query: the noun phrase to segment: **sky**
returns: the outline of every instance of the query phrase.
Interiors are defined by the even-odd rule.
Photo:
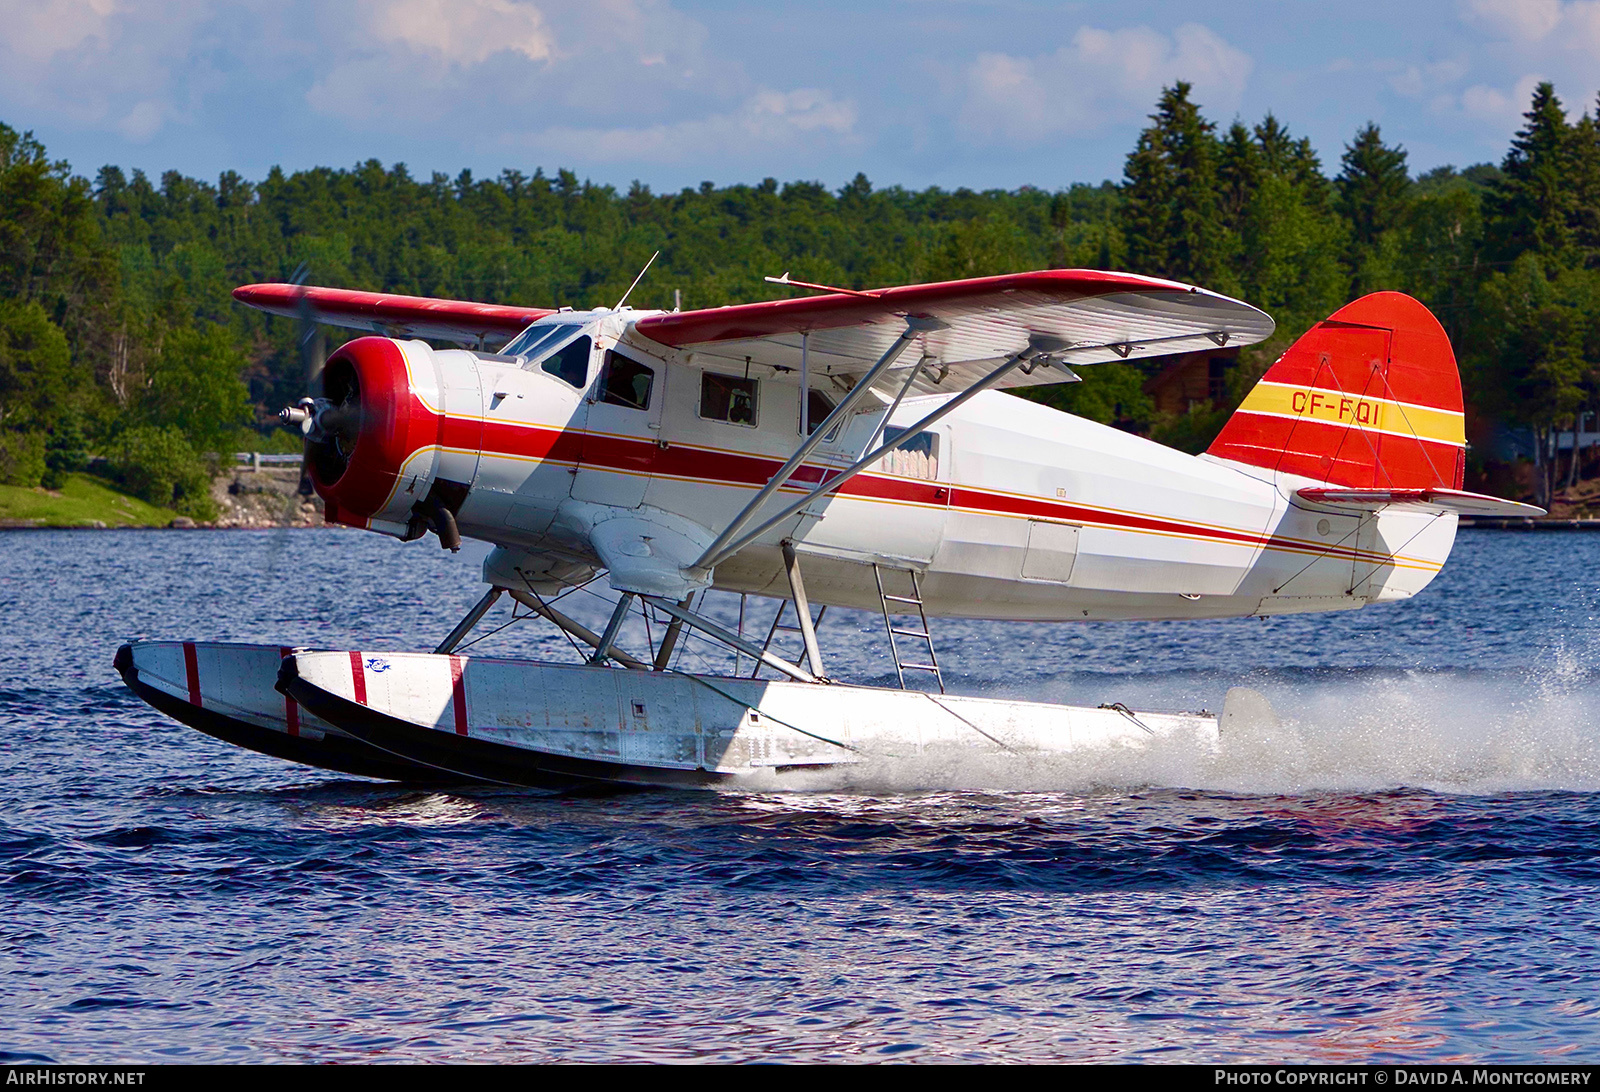
[[[1413,172],[1501,159],[1537,81],[1551,79],[1572,117],[1593,109],[1600,84],[1600,0],[1190,0],[1186,2],[1047,3],[1030,0],[809,0],[805,4],[743,0],[0,0],[0,122],[35,133],[51,153],[90,177],[102,163],[213,178],[229,168],[256,179],[270,169],[404,162],[415,174],[570,168],[581,177],[624,187],[638,179],[659,192],[700,184],[806,179],[839,186],[861,171],[876,185],[1049,189],[1121,176],[1123,162],[1163,86],[1187,79],[1206,116],[1223,125],[1274,113],[1297,135],[1309,136],[1331,175],[1348,140],[1369,119],[1407,150]]]

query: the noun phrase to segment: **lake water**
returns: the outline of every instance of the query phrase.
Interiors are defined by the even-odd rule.
[[[934,622],[952,691],[1043,700],[1216,710],[1231,685],[1261,689],[1286,721],[1273,734],[1226,741],[1217,755],[1157,751],[1129,760],[906,770],[846,793],[426,791],[329,775],[237,750],[163,718],[123,689],[110,664],[118,643],[132,637],[259,640],[326,647],[431,648],[478,594],[477,556],[332,530],[283,532],[31,532],[0,534],[4,812],[0,819],[0,1061],[540,1061],[544,1060],[1593,1061],[1600,1046],[1600,626],[1600,535],[1464,532],[1446,572],[1416,600],[1344,614],[1220,622],[1061,626]],[[856,681],[890,682],[878,618],[838,611],[822,629],[831,671]],[[479,647],[513,654],[572,657],[554,629],[516,626]],[[573,608],[594,623],[603,603]]]

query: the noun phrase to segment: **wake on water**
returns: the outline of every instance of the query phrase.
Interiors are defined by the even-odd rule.
[[[959,752],[866,761],[833,773],[804,774],[784,782],[786,787],[874,792],[957,790],[1094,793],[1163,788],[1250,794],[1364,793],[1410,789],[1477,795],[1524,791],[1592,791],[1600,788],[1600,683],[1590,672],[1559,666],[1555,671],[1538,677],[1491,671],[1398,672],[1376,669],[1269,672],[1244,680],[1261,694],[1252,703],[1249,690],[1232,692],[1216,739],[1188,731],[1128,740],[1056,755]],[[1172,703],[1149,697],[1134,708],[1173,708]],[[1173,693],[1179,680],[1168,678],[1150,690]],[[1195,674],[1183,673],[1183,681],[1197,683]],[[1216,689],[1214,681],[1191,692]]]

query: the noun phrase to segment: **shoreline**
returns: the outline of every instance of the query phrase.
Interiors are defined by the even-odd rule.
[[[1535,532],[1552,531],[1600,531],[1600,518],[1519,518],[1462,516],[1458,524],[1459,529],[1473,529]]]

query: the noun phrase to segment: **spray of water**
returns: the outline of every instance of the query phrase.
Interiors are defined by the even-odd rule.
[[[1253,794],[1386,791],[1405,788],[1472,794],[1551,790],[1600,790],[1600,678],[1574,664],[1560,664],[1537,678],[1493,672],[1291,674],[1253,678],[1272,704],[1226,717],[1218,737],[1194,731],[1123,740],[1057,755],[972,749],[864,761],[849,768],[785,775],[784,787],[884,792],[954,789],[1091,792],[1161,787]]]

